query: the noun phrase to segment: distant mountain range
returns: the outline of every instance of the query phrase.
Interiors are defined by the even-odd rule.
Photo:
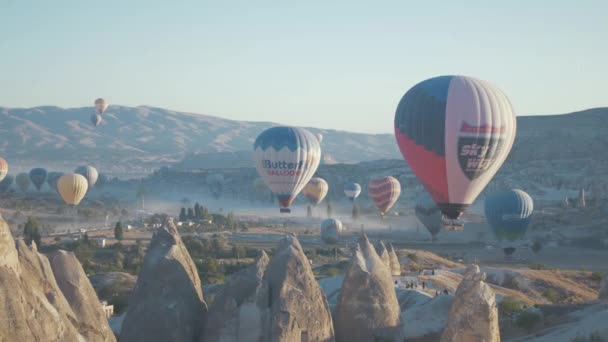
[[[0,107],[0,154],[9,161],[13,171],[38,166],[63,170],[71,169],[78,164],[88,163],[115,174],[134,172],[144,173],[158,166],[176,163],[185,168],[208,168],[252,165],[249,157],[253,141],[260,132],[277,124],[269,122],[252,122],[228,120],[216,117],[143,106],[137,107],[111,106],[103,116],[103,123],[96,129],[90,122],[90,115],[95,112],[92,107],[72,108],[67,109],[49,106],[30,108],[14,108]],[[608,108],[598,108],[570,114],[547,116],[518,117],[518,135],[512,157],[516,159],[549,158],[593,158],[608,159]],[[354,163],[373,160],[401,158],[393,134],[367,134],[315,128],[309,128],[314,133],[323,133],[323,156],[327,163]]]

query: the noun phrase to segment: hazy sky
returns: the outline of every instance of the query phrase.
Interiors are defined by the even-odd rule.
[[[608,105],[608,1],[519,0],[515,1],[246,1],[84,0],[0,0],[0,106],[25,107],[44,105],[74,107],[91,105],[95,97],[104,96],[113,104],[148,105],[242,120],[273,121],[287,124],[370,132],[391,132],[396,105],[405,91],[421,80],[443,74],[464,74],[492,81],[507,93],[519,114],[550,114]]]

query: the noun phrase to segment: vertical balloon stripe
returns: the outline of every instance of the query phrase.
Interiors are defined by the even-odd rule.
[[[401,186],[397,179],[389,176],[387,177],[380,177],[372,180],[368,186],[368,191],[376,206],[379,210],[381,214],[385,214],[392,207],[399,197],[401,192]]]

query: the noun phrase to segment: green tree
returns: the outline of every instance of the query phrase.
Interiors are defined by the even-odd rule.
[[[182,207],[180,210],[179,219],[180,222],[184,222],[188,220],[187,219],[186,209]]]
[[[124,236],[124,232],[123,227],[120,221],[118,221],[115,225],[114,231],[114,235],[115,239],[120,241],[123,240]]]
[[[231,212],[227,214],[226,219],[225,226],[226,224],[226,229],[233,230],[234,230],[236,226],[234,216],[232,212]]]
[[[39,225],[38,221],[32,217],[28,217],[28,219],[24,226],[23,234],[25,242],[29,245],[34,241],[37,246],[41,247],[41,237]]]
[[[312,210],[310,205],[308,205],[307,210],[307,216],[308,218],[312,218]]]
[[[203,218],[203,214],[202,209],[198,202],[194,204],[194,215],[196,219],[201,219]]]
[[[352,212],[352,216],[353,220],[357,221],[359,219],[360,215],[360,209],[358,205],[354,204],[353,207]]]
[[[193,208],[187,208],[187,219],[190,219],[191,220],[195,218],[194,216],[194,212]]]

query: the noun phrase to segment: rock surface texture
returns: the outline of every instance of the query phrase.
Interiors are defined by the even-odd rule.
[[[389,255],[390,259],[390,264],[391,274],[394,276],[400,276],[401,274],[401,266],[397,255],[396,252],[393,247],[391,243],[388,248]]]
[[[480,273],[478,265],[469,265],[466,270],[463,279],[456,292],[448,318],[448,322],[441,338],[441,342],[500,342],[500,336],[498,318],[498,312],[496,304],[494,291],[484,282],[485,278],[485,273]]]
[[[336,342],[364,342],[377,340],[382,338],[386,340],[403,341],[403,335],[400,317],[400,309],[389,268],[385,264],[377,254],[367,237],[362,236],[354,252],[350,266],[345,276],[340,292],[336,309],[335,325],[336,329]]]

